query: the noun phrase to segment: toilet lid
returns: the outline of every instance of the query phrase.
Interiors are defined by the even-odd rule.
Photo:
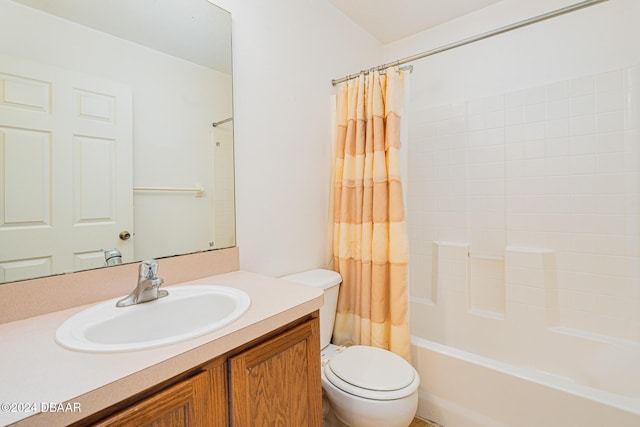
[[[325,374],[331,383],[346,392],[362,397],[383,400],[397,399],[408,395],[417,389],[419,378],[414,368],[406,361],[399,356],[387,350],[366,346],[353,346],[347,348],[338,355],[330,360],[325,369]]]

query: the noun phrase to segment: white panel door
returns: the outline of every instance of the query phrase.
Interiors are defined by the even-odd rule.
[[[102,266],[104,260],[103,249],[119,248],[125,261],[133,261],[133,241],[119,239],[119,233],[126,230],[133,236],[132,185],[132,96],[129,87],[60,69],[0,55],[0,282],[5,282]]]

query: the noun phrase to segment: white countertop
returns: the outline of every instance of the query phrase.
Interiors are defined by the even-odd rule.
[[[0,426],[15,423],[33,426],[63,425],[79,420],[163,381],[223,354],[241,345],[319,309],[323,303],[323,290],[255,274],[238,271],[182,283],[187,284],[219,284],[244,290],[251,296],[251,306],[245,314],[228,326],[198,338],[154,349],[120,353],[87,353],[68,350],[58,345],[54,339],[56,330],[66,319],[89,306],[82,306],[0,325],[0,410]],[[49,408],[64,408],[62,412],[51,412]],[[54,404],[63,403],[62,407]]]

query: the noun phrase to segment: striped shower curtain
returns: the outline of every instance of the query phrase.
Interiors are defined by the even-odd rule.
[[[340,84],[338,88],[336,113],[337,117],[336,153],[334,166],[333,267],[344,277],[340,291],[333,340],[338,345],[362,344],[388,349],[409,360],[410,340],[407,316],[407,273],[408,247],[400,171],[400,113],[403,100],[403,72],[393,68],[384,74],[374,71]]]

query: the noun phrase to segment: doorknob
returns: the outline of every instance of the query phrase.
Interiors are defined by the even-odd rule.
[[[128,240],[131,236],[131,234],[129,232],[125,230],[126,231],[121,231],[119,234],[119,238],[122,240]]]

